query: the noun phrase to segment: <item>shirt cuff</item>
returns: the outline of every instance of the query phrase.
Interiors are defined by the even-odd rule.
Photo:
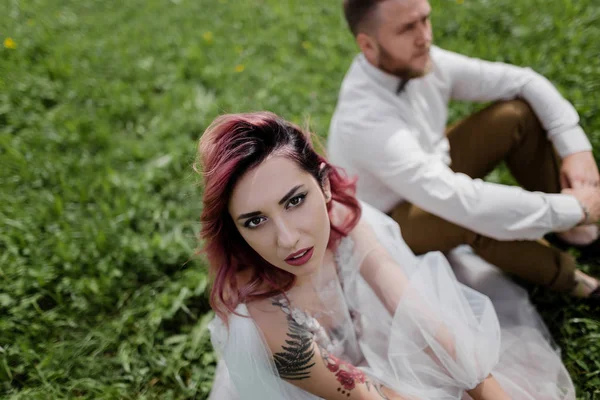
[[[553,224],[553,232],[561,232],[566,231],[576,226],[584,217],[584,213],[577,199],[573,195],[559,194],[546,194],[547,197],[550,202],[554,215]]]
[[[592,147],[590,142],[583,130],[579,125],[558,134],[552,135],[549,137],[561,158],[564,158],[569,155],[580,152],[587,151],[591,151]]]

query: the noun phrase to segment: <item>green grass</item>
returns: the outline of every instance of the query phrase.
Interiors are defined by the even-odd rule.
[[[211,316],[206,299],[207,278],[201,260],[194,258],[201,193],[191,169],[197,137],[218,113],[268,109],[301,124],[308,120],[315,131],[325,137],[340,83],[356,49],[344,23],[338,1],[293,0],[131,0],[124,2],[93,0],[9,0],[0,14],[0,40],[11,38],[17,48],[0,47],[0,397],[8,399],[86,398],[91,399],[204,399],[210,389],[215,362],[206,327]],[[433,20],[437,44],[473,56],[531,66],[551,79],[581,114],[582,122],[596,149],[600,151],[600,116],[597,92],[600,87],[600,4],[595,0],[526,0],[464,1],[435,0]],[[600,396],[600,312],[587,306],[537,288],[531,291],[563,352],[564,360],[583,400]],[[452,121],[475,109],[471,104],[455,104],[450,111]],[[511,182],[505,171],[499,168],[490,179]]]

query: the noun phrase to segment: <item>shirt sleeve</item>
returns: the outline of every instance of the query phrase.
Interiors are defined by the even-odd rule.
[[[583,218],[583,213],[576,199],[570,195],[529,192],[517,187],[485,182],[451,170],[439,156],[425,153],[416,139],[414,134],[405,127],[401,120],[389,119],[385,121],[369,122],[369,129],[364,128],[356,131],[372,133],[353,136],[353,147],[360,150],[361,155],[354,160],[362,167],[378,178],[392,190],[408,201],[433,214],[483,235],[500,240],[535,240],[550,232],[566,231],[576,225]]]
[[[490,62],[439,49],[438,60],[448,73],[451,84],[451,97],[457,100],[478,101],[482,102],[520,98],[526,101],[532,108],[537,115],[559,155],[563,158],[571,154],[583,151],[591,151],[592,147],[587,137],[579,124],[579,116],[572,104],[566,100],[552,84],[549,80],[529,68],[524,68],[499,62]]]

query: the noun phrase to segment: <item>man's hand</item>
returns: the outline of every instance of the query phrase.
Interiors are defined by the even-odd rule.
[[[582,221],[582,223],[591,224],[600,222],[600,188],[596,187],[584,186],[574,189],[565,189],[561,192],[564,194],[568,194],[572,195],[579,200],[580,203],[587,208],[589,215],[587,221]]]
[[[578,188],[586,186],[600,186],[600,175],[595,161],[591,151],[585,151],[572,154],[564,158],[562,164],[560,172],[560,182],[563,189],[574,188]]]

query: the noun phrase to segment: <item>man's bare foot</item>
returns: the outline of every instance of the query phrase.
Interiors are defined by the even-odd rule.
[[[575,287],[571,293],[574,297],[583,298],[589,297],[591,293],[595,291],[599,287],[600,283],[598,280],[590,276],[579,270],[575,270],[575,279],[577,283]]]
[[[565,242],[572,245],[577,246],[583,246],[588,245],[597,240],[600,234],[600,230],[598,225],[586,225],[582,226],[578,226],[573,228],[568,231],[562,232],[556,235]]]

